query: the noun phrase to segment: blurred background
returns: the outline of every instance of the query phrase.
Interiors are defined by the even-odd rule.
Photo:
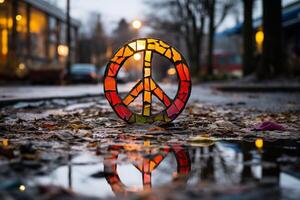
[[[116,0],[105,1],[91,0],[0,0],[0,84],[22,83],[20,84],[59,84],[85,82],[97,83],[102,79],[107,62],[115,51],[128,41],[140,37],[155,37],[164,40],[181,51],[188,61],[195,81],[226,80],[249,78],[262,80],[280,77],[298,78],[300,73],[300,0],[276,0],[272,1],[256,0],[128,0],[124,1]],[[127,61],[118,76],[120,82],[134,81],[141,78],[142,56],[137,54]],[[153,62],[155,80],[163,81],[171,81],[176,80],[176,71],[168,60],[157,56]]]

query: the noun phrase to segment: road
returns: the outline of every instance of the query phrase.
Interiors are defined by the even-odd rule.
[[[193,85],[192,89],[191,100],[214,105],[244,106],[248,108],[255,108],[264,111],[286,112],[287,111],[296,111],[300,110],[300,93],[294,92],[254,92],[248,93],[242,92],[222,92],[215,89],[214,90],[211,84],[199,84]],[[50,86],[0,86],[0,104],[4,105],[24,101],[34,101],[59,98],[76,98],[90,96],[97,96],[103,94],[103,84],[93,85],[87,85]],[[173,84],[160,84],[160,85],[170,97],[174,97],[177,90],[177,85]],[[118,91],[122,93],[128,92],[135,83],[129,83],[127,84],[120,84],[118,87]]]

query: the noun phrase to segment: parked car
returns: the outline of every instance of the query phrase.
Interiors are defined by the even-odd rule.
[[[85,82],[98,83],[100,79],[100,75],[97,72],[97,67],[92,64],[88,64],[78,63],[71,66],[70,82]]]

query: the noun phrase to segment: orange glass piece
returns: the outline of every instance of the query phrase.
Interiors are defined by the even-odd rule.
[[[154,81],[151,79],[150,82],[150,87],[151,91],[155,90],[156,86],[157,87]]]
[[[119,49],[115,55],[115,57],[119,57],[123,56],[124,48],[123,46],[121,49]]]
[[[161,100],[163,100],[163,92],[160,88],[157,88],[154,90],[154,94]]]
[[[148,91],[144,91],[144,102],[151,103],[151,92]]]
[[[153,161],[150,161],[150,172],[151,172],[155,169],[156,165],[157,164]]]
[[[124,55],[124,57],[128,57],[132,55],[133,55],[134,52],[128,47],[126,47],[124,53],[123,57]]]
[[[179,53],[173,48],[171,48],[172,50],[173,56],[173,60],[174,62],[181,61],[181,57]]]
[[[106,77],[104,82],[105,86],[105,90],[108,91],[115,91],[116,89],[116,80],[114,78],[110,77]]]
[[[149,91],[150,91],[150,78],[145,78],[144,81],[144,90]]]
[[[171,56],[171,51],[172,50],[168,49],[165,54],[166,57],[170,59],[171,59],[172,55]]]
[[[130,95],[128,95],[123,101],[124,104],[128,106],[134,99],[134,97]]]

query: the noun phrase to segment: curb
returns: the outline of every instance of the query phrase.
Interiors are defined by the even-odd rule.
[[[300,92],[300,86],[213,86],[213,88],[224,92]]]
[[[105,95],[103,94],[99,93],[101,94],[89,94],[79,95],[61,96],[44,97],[30,98],[25,98],[7,99],[0,99],[0,108],[11,105],[21,102],[31,102],[44,101],[58,99],[79,99],[93,97],[101,97]]]

